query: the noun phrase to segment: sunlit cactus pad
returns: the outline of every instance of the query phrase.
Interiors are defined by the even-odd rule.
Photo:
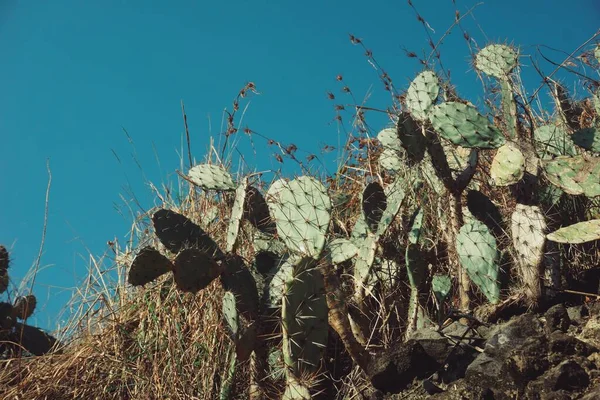
[[[231,191],[236,189],[236,186],[229,172],[224,168],[218,165],[208,164],[200,164],[195,166],[188,171],[188,178],[196,185],[205,190],[214,190]]]
[[[476,55],[475,62],[476,68],[488,75],[497,78],[504,78],[517,66],[518,58],[517,52],[510,46],[499,44],[493,44],[485,47]]]
[[[440,87],[437,75],[432,71],[423,71],[411,82],[406,95],[406,102],[407,108],[416,120],[424,121],[427,120],[429,114],[438,96]]]
[[[564,243],[577,244],[584,243],[596,240],[600,240],[600,219],[594,219],[596,220],[585,221],[561,228],[547,235],[547,239],[555,242]]]

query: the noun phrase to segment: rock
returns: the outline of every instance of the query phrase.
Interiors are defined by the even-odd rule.
[[[428,397],[428,399],[441,400],[495,400],[493,392],[488,389],[483,389],[477,386],[474,386],[468,383],[463,378],[449,386],[447,391]]]
[[[570,319],[573,324],[580,325],[584,323],[583,319],[589,315],[588,308],[584,305],[577,305],[579,306],[575,306],[569,307],[567,309],[567,313]]]
[[[546,332],[550,334],[556,330],[559,330],[563,332],[567,331],[571,323],[567,310],[563,304],[557,304],[548,309],[544,315],[546,321],[545,326]]]
[[[543,331],[541,322],[532,313],[528,313],[513,318],[505,324],[500,325],[496,328],[495,332],[486,343],[484,350],[488,355],[493,356],[504,357],[512,350],[524,343],[527,338],[534,336],[539,336]]]
[[[560,361],[564,360],[565,356],[579,356],[586,357],[598,351],[597,348],[572,336],[567,335],[560,331],[556,331],[548,336],[549,342],[549,350],[551,354],[551,358],[556,358],[556,361]]]
[[[588,343],[600,349],[600,315],[595,315],[590,317],[583,327],[582,332],[579,336],[579,338]]]
[[[550,362],[547,357],[548,353],[548,340],[544,335],[528,337],[521,345],[517,347],[508,354],[504,362],[504,369],[509,373],[519,389],[525,388],[528,382],[536,378],[545,372],[550,366]]]
[[[488,390],[492,392],[494,399],[510,399],[518,395],[519,387],[512,376],[507,372],[502,361],[491,357],[487,353],[482,353],[468,366],[465,375],[465,380],[468,385],[475,387],[483,391]]]
[[[581,400],[593,400],[600,399],[600,385],[598,385],[588,390],[582,398],[581,396]]]
[[[561,390],[570,391],[579,391],[586,388],[589,384],[589,376],[583,367],[573,360],[565,360],[557,366],[551,369],[543,376],[541,380],[543,383],[543,392],[548,393]]]
[[[442,389],[430,380],[429,379],[425,379],[424,381],[423,379],[422,385],[424,389],[429,395],[433,395],[435,394],[444,392],[444,390]]]
[[[374,357],[368,368],[369,376],[373,387],[385,393],[398,393],[410,385],[415,378],[425,378],[436,370],[441,366],[433,358],[428,355],[420,344],[412,339],[404,343],[401,343],[392,350],[388,350],[378,357]]]

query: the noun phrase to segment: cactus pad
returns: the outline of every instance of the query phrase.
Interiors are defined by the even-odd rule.
[[[355,293],[357,294],[357,298],[360,299],[363,297],[363,293],[369,293],[372,288],[368,285],[372,267],[374,262],[378,244],[378,236],[369,233],[368,236],[364,239],[359,247],[356,259],[354,265]]]
[[[410,114],[406,112],[401,112],[398,118],[397,129],[397,135],[401,143],[403,148],[406,152],[407,158],[414,164],[421,162],[424,157],[426,149],[426,139],[421,130]]]
[[[173,270],[173,265],[170,260],[163,255],[157,250],[151,247],[144,247],[134,259],[130,268],[128,276],[128,283],[134,286],[140,286],[151,282],[166,273]]]
[[[188,177],[191,182],[205,190],[209,190],[232,191],[236,189],[236,186],[231,176],[227,170],[221,166],[210,164],[200,164],[195,166],[188,171]]]
[[[237,311],[235,295],[231,291],[226,291],[223,296],[223,300],[222,309],[225,325],[229,334],[230,338],[234,341],[238,340],[240,330],[239,325],[239,316]]]
[[[512,143],[508,142],[497,150],[497,152],[492,162],[490,173],[494,185],[499,186],[508,186],[517,183],[522,179],[525,172],[525,158],[517,146]]]
[[[248,182],[248,178],[243,178],[235,192],[235,197],[231,212],[231,216],[229,221],[227,233],[227,239],[226,252],[232,252],[237,247],[238,235],[242,219],[244,215],[244,206],[246,198]]]
[[[351,241],[346,239],[341,238],[332,240],[326,247],[327,260],[333,264],[340,264],[349,260],[353,258],[358,253],[358,249]]]
[[[514,49],[506,45],[493,44],[485,47],[476,55],[475,62],[476,68],[481,71],[490,76],[501,79],[506,78],[509,73],[516,67],[518,59],[518,54]]]
[[[406,106],[415,119],[422,121],[427,120],[429,114],[438,96],[440,87],[437,75],[432,71],[423,71],[415,77],[415,79],[411,82],[406,95]]]
[[[308,176],[301,176],[294,180],[287,182],[281,180],[277,181],[275,189],[270,188],[267,197],[267,202],[277,227],[279,236],[290,250],[315,258],[319,256],[325,244],[326,234],[330,220],[331,203],[325,187],[317,180]]]
[[[575,148],[566,131],[562,128],[552,125],[543,125],[534,130],[534,140],[536,151],[539,157],[544,160],[552,159],[555,156],[575,156],[576,152]]]
[[[258,189],[253,186],[249,185],[246,190],[244,209],[244,217],[255,227],[262,232],[268,234],[276,234],[276,227],[270,216],[269,209],[264,197]]]
[[[204,252],[198,249],[186,249],[179,253],[175,260],[173,273],[176,285],[178,289],[184,292],[196,293],[205,288],[219,276],[223,270],[222,266]]]
[[[474,220],[461,227],[456,239],[456,248],[461,264],[466,270],[470,278],[479,288],[491,303],[497,303],[499,300],[500,289],[498,281],[499,268],[498,263],[499,255],[495,239],[490,233],[486,225],[479,221]]]
[[[33,313],[37,304],[36,296],[30,294],[30,295],[18,297],[15,302],[13,308],[13,315],[17,318],[24,320],[30,317]]]
[[[259,297],[256,279],[241,257],[230,253],[223,261],[223,269],[220,278],[224,289],[233,293],[236,298],[236,304],[237,310],[241,317],[251,321],[257,318],[259,307]]]
[[[292,278],[295,265],[302,261],[302,257],[296,255],[292,255],[281,265],[273,277],[269,284],[268,301],[270,307],[277,308],[281,307],[281,303],[285,288],[285,283]]]
[[[488,149],[497,148],[504,144],[505,140],[500,131],[488,121],[488,119],[481,115],[474,106],[464,104],[456,102],[445,102],[434,107],[430,116],[431,122],[438,133],[444,138],[456,145],[469,148],[475,148]]]
[[[371,232],[375,232],[385,210],[387,205],[387,198],[381,185],[376,181],[375,181],[368,184],[363,191],[362,196],[362,201],[361,201],[364,218],[367,223],[367,225]]]
[[[530,206],[517,203],[516,208],[511,217],[511,230],[513,243],[519,262],[522,266],[537,266],[542,260],[544,252],[545,236],[546,224],[544,215],[537,206]]]
[[[600,127],[591,127],[582,129],[574,133],[571,137],[572,141],[578,146],[595,153],[600,153]]]
[[[294,377],[301,377],[304,373],[317,371],[323,356],[323,352],[326,347],[329,327],[328,322],[328,313],[323,278],[317,266],[317,261],[310,257],[306,257],[294,266],[292,277],[286,281],[281,311],[283,338],[283,351],[285,363]]]
[[[432,279],[432,290],[436,299],[438,304],[442,304],[446,299],[449,295],[452,288],[452,282],[450,276],[444,275],[434,275]]]
[[[5,246],[1,245],[0,246],[0,271],[6,271],[9,267],[9,254]]]
[[[26,351],[36,356],[41,356],[49,352],[57,344],[57,340],[52,336],[46,333],[42,330],[38,328],[24,324],[16,323],[15,328],[16,337],[20,339],[20,343]]]
[[[596,219],[578,223],[565,227],[559,229],[547,235],[546,238],[554,242],[576,244],[584,243],[596,240],[600,240],[600,219]]]
[[[405,192],[402,187],[404,182],[401,177],[397,177],[394,182],[386,187],[384,191],[387,198],[387,204],[379,221],[377,228],[376,236],[379,237],[383,235],[387,231],[399,212],[405,197]]]
[[[152,219],[156,234],[163,245],[171,252],[176,253],[187,247],[196,247],[218,258],[222,258],[223,254],[216,243],[210,237],[205,231],[186,217],[171,210],[161,209],[154,213]]]
[[[550,161],[544,162],[544,172],[549,181],[554,185],[560,188],[565,192],[574,195],[578,195],[583,194],[588,197],[600,196],[600,181],[598,178],[600,175],[600,158],[592,157],[576,156],[574,157],[558,157]]]
[[[378,160],[380,165],[384,170],[395,171],[400,171],[406,168],[406,167],[402,160],[401,156],[398,151],[389,148],[385,148],[380,154]]]

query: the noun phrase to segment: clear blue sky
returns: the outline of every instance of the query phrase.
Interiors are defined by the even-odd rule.
[[[48,1],[0,0],[0,242],[11,249],[13,284],[18,284],[37,256],[42,227],[47,176],[45,162],[49,158],[53,176],[46,246],[35,290],[41,306],[31,322],[52,330],[57,325],[56,315],[70,297],[72,288],[87,274],[88,250],[99,256],[106,250],[107,240],[125,237],[132,221],[119,195],[130,201],[125,187],[130,186],[145,208],[155,205],[145,181],[159,183],[174,179],[183,128],[179,100],[185,100],[195,157],[201,160],[210,135],[220,133],[222,113],[246,81],[254,81],[262,95],[253,97],[243,123],[263,134],[317,153],[323,143],[337,144],[337,129],[327,91],[340,94],[336,74],[342,74],[360,100],[372,88],[374,92],[367,105],[386,108],[388,98],[360,49],[349,44],[348,32],[362,38],[401,89],[405,87],[422,66],[405,56],[402,47],[420,53],[428,50],[426,34],[405,1],[200,1],[113,0],[91,1],[59,0]],[[534,45],[545,44],[570,52],[600,28],[600,3],[596,0],[506,0],[489,2],[475,9],[475,19],[466,17],[464,25],[481,46],[489,40],[509,41],[522,46],[524,54],[534,54]],[[446,66],[450,68],[460,93],[475,102],[482,90],[467,62],[469,54],[460,31],[454,31],[441,48]],[[454,6],[450,0],[412,0],[434,31],[436,41],[454,21]],[[257,157],[246,151],[248,163],[264,168],[278,167],[264,156],[272,153],[259,141]],[[121,128],[130,133],[143,173],[131,158],[132,149]],[[476,2],[456,0],[456,6],[463,13]],[[534,87],[540,82],[529,66],[525,72]],[[383,126],[386,120],[368,117],[375,130]],[[331,161],[326,167],[331,171],[336,167]],[[549,53],[562,61],[561,53]],[[158,166],[153,145],[161,162]]]

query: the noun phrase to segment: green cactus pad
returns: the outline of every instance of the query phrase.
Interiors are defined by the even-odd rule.
[[[536,151],[539,157],[544,160],[549,160],[556,156],[574,156],[577,154],[575,148],[566,131],[562,128],[552,125],[543,125],[534,130],[534,139]]]
[[[209,190],[232,191],[236,189],[236,186],[231,176],[227,170],[221,166],[210,164],[200,164],[195,166],[188,171],[188,177],[191,182],[205,190]]]
[[[403,162],[400,154],[396,150],[385,148],[380,154],[378,159],[380,167],[386,170],[393,171],[397,172],[406,169],[406,165]]]
[[[363,213],[360,213],[353,227],[350,240],[359,248],[363,241],[367,236],[369,232]]]
[[[435,106],[430,116],[431,123],[440,135],[454,144],[462,147],[488,149],[497,148],[505,143],[505,139],[499,130],[494,126],[472,106],[456,102],[447,102]]]
[[[383,187],[376,181],[375,181],[368,184],[363,191],[361,201],[364,218],[367,223],[367,226],[371,232],[375,232],[383,214],[383,213],[387,206],[387,199]]]
[[[153,214],[152,220],[155,230],[156,235],[164,246],[171,252],[176,253],[187,247],[193,247],[198,248],[218,259],[222,258],[223,254],[217,245],[205,231],[186,217],[171,210],[161,209]]]
[[[128,283],[134,286],[139,286],[144,285],[153,281],[167,272],[172,271],[174,267],[171,261],[154,248],[148,246],[143,248],[134,259],[130,268],[128,275]]]
[[[595,153],[600,153],[600,127],[591,127],[582,129],[574,133],[571,137],[572,141],[578,146]]]
[[[594,51],[594,55],[597,61],[600,63],[600,44],[598,45],[597,45]]]
[[[227,233],[227,237],[226,252],[232,252],[237,247],[238,235],[240,227],[240,224],[244,215],[244,206],[246,199],[248,180],[247,178],[243,178],[235,192],[235,197],[231,212],[231,216],[229,221]]]
[[[233,341],[237,341],[239,337],[240,328],[239,317],[237,310],[236,304],[236,300],[235,296],[232,292],[226,291],[223,296],[223,300],[222,309],[224,319],[226,327],[230,337]]]
[[[415,119],[422,121],[427,120],[429,114],[438,96],[440,87],[437,75],[432,71],[423,71],[412,81],[406,95],[406,104],[407,108]]]
[[[397,129],[397,135],[400,141],[409,161],[413,164],[420,163],[423,159],[425,154],[427,142],[420,128],[409,113],[405,112],[401,112],[398,118]]]
[[[331,241],[326,247],[326,256],[329,263],[336,264],[340,264],[349,260],[353,258],[358,252],[358,248],[351,241],[347,239],[339,238]]]
[[[205,288],[219,276],[223,270],[222,266],[207,254],[198,249],[186,249],[179,253],[175,260],[173,271],[176,285],[178,289],[184,292],[196,293]]]
[[[28,318],[32,315],[35,310],[37,303],[36,297],[31,294],[30,295],[18,297],[15,302],[13,308],[13,316],[22,320],[24,320]]]
[[[285,290],[285,283],[293,277],[294,267],[302,261],[302,257],[296,255],[292,255],[281,265],[273,277],[269,284],[268,297],[268,305],[273,308],[277,308],[281,307],[282,298]]]
[[[16,323],[15,326],[15,341],[21,345],[26,351],[36,356],[41,356],[51,351],[58,343],[57,339],[38,328],[24,324]]]
[[[588,197],[600,196],[600,181],[597,176],[600,176],[600,158],[592,157],[576,156],[574,157],[558,157],[550,161],[547,161],[543,164],[545,175],[552,184],[560,188],[565,192],[574,195],[579,195],[583,194]]]
[[[271,218],[268,206],[265,199],[259,190],[253,186],[249,185],[246,190],[244,209],[244,217],[256,228],[262,232],[268,234],[276,234],[276,229],[275,224]]]
[[[312,397],[309,390],[306,386],[295,380],[289,380],[288,378],[283,396],[282,395],[282,400],[308,400],[312,399]]]
[[[497,150],[497,152],[492,162],[490,173],[492,181],[496,186],[507,186],[515,184],[521,180],[525,172],[525,158],[517,146],[513,143],[507,142]]]
[[[267,197],[267,202],[277,227],[277,231],[279,236],[290,250],[306,255],[317,258],[323,249],[330,220],[331,203],[325,187],[317,179],[307,176],[302,176],[294,180],[287,182],[280,180],[276,182],[277,188],[270,188]]]
[[[473,283],[476,284],[489,301],[494,304],[499,301],[500,289],[498,281],[499,266],[498,265],[499,254],[497,248],[496,241],[485,224],[479,221],[471,221],[461,227],[456,239],[456,248],[461,264],[466,270]]]
[[[377,236],[372,234],[368,234],[359,247],[356,259],[354,265],[355,292],[358,294],[363,293],[369,294],[372,288],[368,284],[371,271],[374,262],[378,244],[377,240],[378,240]]]
[[[584,243],[596,240],[600,240],[600,219],[596,219],[578,223],[565,227],[559,229],[547,235],[546,238],[554,242],[576,244]]]
[[[424,214],[423,209],[419,208],[414,214],[411,219],[412,220],[411,227],[409,232],[408,239],[410,244],[417,244],[420,238],[422,229]]]
[[[597,122],[600,117],[600,89],[598,89],[592,97],[592,102],[594,106],[596,113],[597,116],[596,119]]]
[[[511,217],[511,230],[513,243],[519,263],[523,266],[537,266],[542,260],[544,253],[546,223],[545,218],[539,207],[517,204],[516,208]]]
[[[384,211],[377,227],[376,236],[379,237],[383,235],[387,231],[399,212],[405,197],[405,192],[403,188],[404,182],[402,178],[398,176],[393,183],[387,186],[384,191],[387,198],[387,206]]]
[[[223,261],[223,269],[220,278],[222,285],[225,290],[233,293],[236,298],[236,307],[240,316],[250,321],[256,320],[259,309],[259,296],[256,279],[241,257],[230,253]]]
[[[377,138],[385,150],[386,149],[390,149],[398,152],[402,152],[402,144],[398,135],[397,129],[393,128],[385,128],[378,133]]]
[[[477,53],[475,60],[475,65],[477,69],[490,76],[501,79],[506,78],[509,73],[516,67],[518,60],[518,54],[514,49],[506,45],[493,44],[487,46]]]
[[[292,277],[286,281],[281,311],[283,339],[283,351],[285,363],[294,377],[300,377],[309,372],[316,372],[320,365],[327,342],[329,328],[328,319],[328,309],[326,301],[323,278],[317,266],[316,260],[311,257],[304,257],[294,268]]]
[[[281,255],[285,254],[287,251],[285,244],[280,240],[274,238],[274,237],[264,234],[260,232],[255,232],[253,236],[253,242],[254,250],[258,252],[262,251],[266,251]]]
[[[448,297],[451,291],[452,287],[452,282],[450,276],[446,275],[434,275],[431,282],[432,286],[432,290],[437,300],[438,304],[442,304]]]

